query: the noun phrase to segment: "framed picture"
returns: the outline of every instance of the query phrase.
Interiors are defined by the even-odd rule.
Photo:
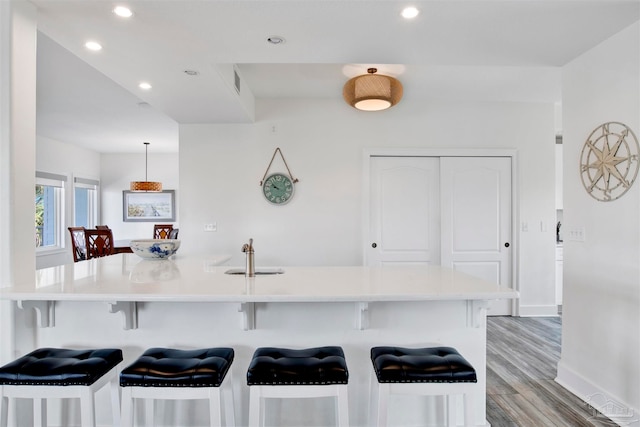
[[[135,192],[123,190],[123,221],[128,222],[147,222],[170,221],[175,221],[175,190],[164,190],[160,192]]]

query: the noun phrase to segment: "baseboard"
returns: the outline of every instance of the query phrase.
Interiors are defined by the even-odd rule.
[[[640,412],[639,408],[634,408],[627,404],[622,403],[604,390],[594,384],[565,365],[561,360],[558,365],[556,382],[584,401],[599,412],[594,411],[594,421],[603,415],[620,426],[631,427],[640,427]]]
[[[526,306],[520,305],[518,315],[521,317],[539,317],[558,316],[558,306],[554,304],[555,305],[530,305]]]

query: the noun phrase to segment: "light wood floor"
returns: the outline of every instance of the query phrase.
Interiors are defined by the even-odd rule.
[[[554,380],[560,355],[561,335],[561,317],[528,318],[508,317],[489,317],[487,327],[488,346],[487,351],[487,418],[493,427],[514,426],[522,427],[573,426],[611,426],[615,425],[558,384]]]

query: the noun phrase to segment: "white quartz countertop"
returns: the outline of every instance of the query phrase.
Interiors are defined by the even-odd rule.
[[[181,256],[177,255],[168,260],[143,260],[133,254],[119,254],[35,271],[34,282],[18,283],[0,288],[0,299],[43,301],[126,301],[148,302],[155,301],[190,302],[351,302],[449,300],[486,300],[519,298],[516,291],[450,269],[437,266],[421,267],[282,267],[284,274],[260,275],[252,278],[224,273],[233,267],[219,265],[215,258]]]

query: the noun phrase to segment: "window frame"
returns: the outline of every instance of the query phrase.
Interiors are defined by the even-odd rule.
[[[51,211],[54,216],[53,227],[54,245],[38,246],[36,241],[36,254],[49,253],[65,250],[65,234],[64,234],[66,222],[66,194],[67,176],[58,174],[36,171],[35,185],[50,187],[54,188],[54,205]],[[35,186],[34,188],[34,197],[35,195]],[[34,228],[35,226],[35,217],[34,219]],[[36,230],[36,239],[38,234]]]
[[[87,216],[88,220],[86,225],[83,225],[87,228],[94,228],[99,222],[99,218],[100,182],[97,180],[79,177],[75,177],[73,181],[73,202],[71,220],[72,226],[77,226],[79,225],[77,217],[78,201],[76,195],[76,188],[82,188],[94,191],[92,199],[89,202],[87,209]]]

